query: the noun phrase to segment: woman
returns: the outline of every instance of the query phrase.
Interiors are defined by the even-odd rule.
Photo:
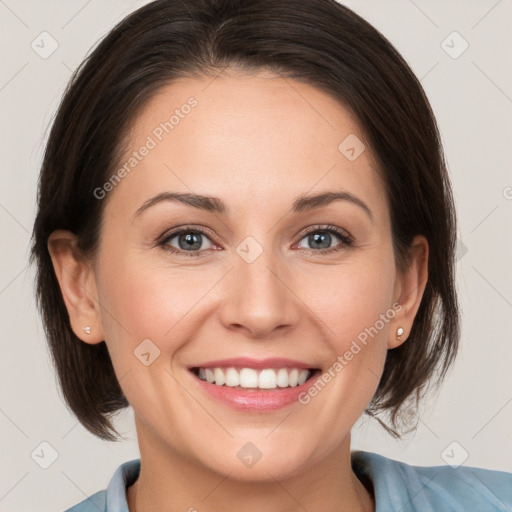
[[[65,399],[84,426],[102,439],[116,439],[110,416],[127,405],[133,407],[141,458],[119,466],[107,488],[69,510],[75,511],[212,510],[351,510],[507,510],[512,501],[512,474],[466,467],[413,467],[369,452],[350,452],[350,430],[364,411],[379,418],[391,434],[399,436],[429,384],[439,383],[456,356],[459,334],[459,316],[454,284],[455,211],[435,119],[423,90],[404,60],[380,33],[347,8],[331,0],[280,1],[200,0],[185,2],[162,0],[150,3],[124,19],[99,45],[74,75],[52,126],[40,178],[39,208],[34,228],[33,256],[38,266],[37,296]]]

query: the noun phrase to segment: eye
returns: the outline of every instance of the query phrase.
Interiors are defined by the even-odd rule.
[[[164,248],[172,253],[177,253],[194,257],[200,256],[203,251],[215,247],[204,231],[197,228],[185,228],[168,234],[160,243]]]
[[[298,248],[316,254],[322,255],[341,250],[352,245],[353,241],[350,235],[339,227],[327,225],[329,226],[313,226],[307,230],[299,242]],[[212,249],[217,250],[217,247],[213,244],[205,231],[199,228],[186,227],[179,230],[174,231],[166,235],[159,244],[166,250],[172,253],[192,257],[198,257],[204,255],[208,249]],[[304,240],[306,244],[310,244],[310,248],[302,246]],[[334,241],[335,245],[331,246]]]
[[[311,228],[306,231],[306,236],[304,236],[299,243],[299,247],[315,253],[322,254],[330,253],[334,251],[341,250],[353,244],[353,241],[349,234],[343,230],[335,226],[327,226],[325,227],[317,226]],[[302,244],[303,239],[311,247],[304,247]],[[338,243],[333,246],[330,245],[337,240],[338,238]]]

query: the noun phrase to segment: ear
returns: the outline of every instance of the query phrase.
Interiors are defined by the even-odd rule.
[[[48,239],[48,248],[59,285],[69,316],[72,329],[76,336],[86,343],[93,344],[99,343],[104,340],[99,307],[95,278],[92,264],[83,257],[77,247],[76,235],[69,231],[63,230],[57,230],[52,233]],[[86,333],[85,327],[90,327],[90,333]]]
[[[395,301],[399,303],[402,307],[397,313],[390,328],[388,338],[388,349],[396,348],[406,341],[411,331],[414,320],[420,305],[428,278],[428,261],[429,249],[427,240],[424,236],[418,235],[413,240],[409,252],[409,262],[407,268],[402,272],[398,274],[395,289]],[[403,328],[403,334],[398,337],[397,332],[399,328]]]

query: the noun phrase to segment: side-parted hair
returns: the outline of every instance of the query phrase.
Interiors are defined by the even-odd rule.
[[[393,435],[400,436],[397,429],[417,406],[427,390],[438,386],[456,356],[459,340],[459,312],[454,280],[456,225],[454,204],[436,120],[422,86],[400,54],[380,32],[348,8],[332,0],[156,0],[127,16],[101,40],[72,76],[56,114],[46,146],[39,179],[37,215],[33,231],[31,261],[37,262],[36,297],[62,393],[69,407],[86,428],[101,439],[114,440],[119,436],[111,421],[113,413],[129,405],[116,378],[105,342],[89,345],[74,335],[47,247],[48,238],[54,230],[65,229],[77,234],[79,250],[88,258],[97,250],[105,200],[98,200],[94,192],[108,180],[119,164],[125,139],[132,122],[152,97],[177,78],[214,77],[227,68],[250,74],[264,69],[310,85],[334,97],[356,117],[383,180],[390,208],[394,254],[399,271],[408,265],[408,252],[414,235],[425,235],[429,245],[428,280],[408,341],[388,352],[379,386],[365,413],[375,417]],[[386,423],[379,418],[383,413],[389,417]]]

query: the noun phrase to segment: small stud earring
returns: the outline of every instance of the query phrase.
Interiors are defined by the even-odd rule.
[[[397,330],[396,335],[397,333],[397,338],[400,339],[400,338],[404,333],[404,329],[401,327],[400,326]]]
[[[87,326],[83,327],[83,329],[86,334],[90,334],[91,333],[91,329],[90,326]]]

